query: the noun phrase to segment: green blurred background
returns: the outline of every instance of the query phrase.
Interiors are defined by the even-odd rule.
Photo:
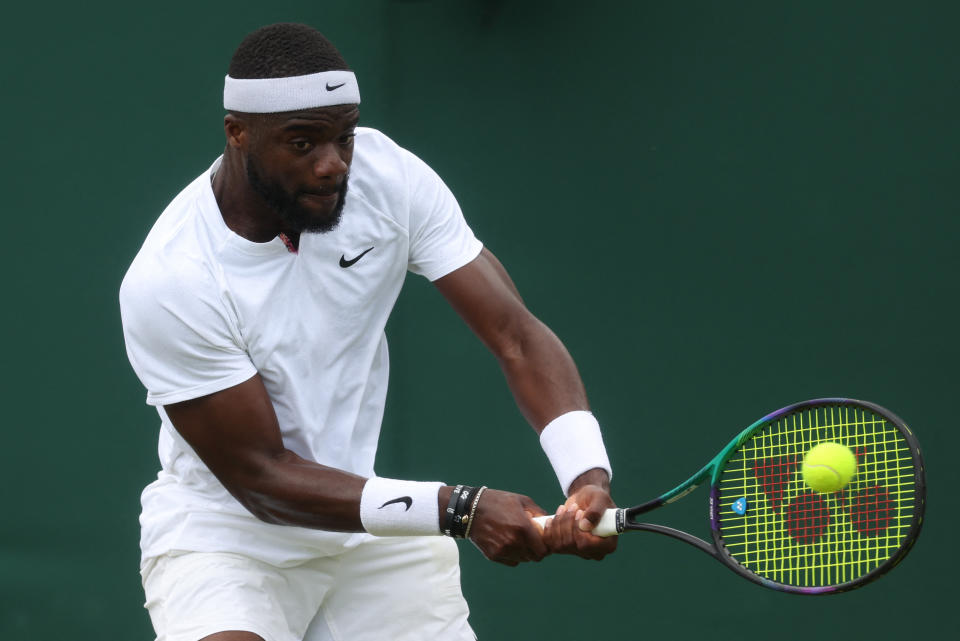
[[[791,597],[757,588],[680,543],[651,535],[632,535],[603,564],[558,557],[514,570],[489,563],[469,544],[461,545],[465,589],[480,639],[585,638],[598,633],[660,638],[884,639],[938,636],[954,626],[957,510],[957,470],[950,460],[960,443],[951,408],[957,397],[958,231],[960,5],[954,2],[626,2],[460,1],[20,3],[4,11],[2,172],[8,241],[4,261],[7,411],[0,523],[0,636],[7,641],[152,639],[137,572],[139,492],[156,474],[156,417],[124,354],[116,296],[121,277],[156,216],[179,189],[207,167],[223,146],[221,83],[232,51],[246,33],[271,21],[305,21],[329,35],[356,69],[363,91],[362,119],[427,160],[451,185],[477,234],[507,265],[532,310],[559,334],[575,357],[603,426],[616,473],[614,495],[622,504],[644,500],[685,479],[741,428],[768,411],[804,398],[832,395],[867,398],[892,408],[914,426],[927,457],[930,492],[926,529],[910,557],[893,574],[858,592],[827,598]],[[479,483],[526,492],[550,510],[561,498],[551,470],[515,407],[494,362],[428,283],[411,276],[389,327],[394,372],[377,471],[382,475]],[[701,492],[657,514],[682,528],[704,532],[707,502]],[[439,443],[453,431],[468,445],[453,456]]]

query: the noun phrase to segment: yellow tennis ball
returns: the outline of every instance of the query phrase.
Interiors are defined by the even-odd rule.
[[[809,487],[818,492],[825,493],[835,492],[845,487],[855,475],[857,466],[857,459],[853,452],[847,447],[838,443],[826,442],[815,446],[806,453],[802,466],[802,475],[804,480]]]

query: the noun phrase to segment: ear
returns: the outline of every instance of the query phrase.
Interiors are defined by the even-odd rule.
[[[246,149],[249,141],[249,124],[242,119],[232,114],[227,114],[224,119],[224,124],[226,139],[228,146],[238,149]]]

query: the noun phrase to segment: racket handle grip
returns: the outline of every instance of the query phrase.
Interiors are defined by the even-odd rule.
[[[596,527],[593,529],[592,534],[602,537],[607,537],[619,534],[617,527],[617,516],[618,508],[610,508],[605,511]],[[543,527],[548,522],[553,519],[553,515],[545,515],[532,519]]]

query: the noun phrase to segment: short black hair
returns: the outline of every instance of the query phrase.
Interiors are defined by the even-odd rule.
[[[305,24],[289,23],[278,23],[262,27],[246,36],[233,55],[228,70],[230,77],[238,79],[255,79],[289,77],[334,70],[350,70],[343,57],[331,42],[317,30]]]

